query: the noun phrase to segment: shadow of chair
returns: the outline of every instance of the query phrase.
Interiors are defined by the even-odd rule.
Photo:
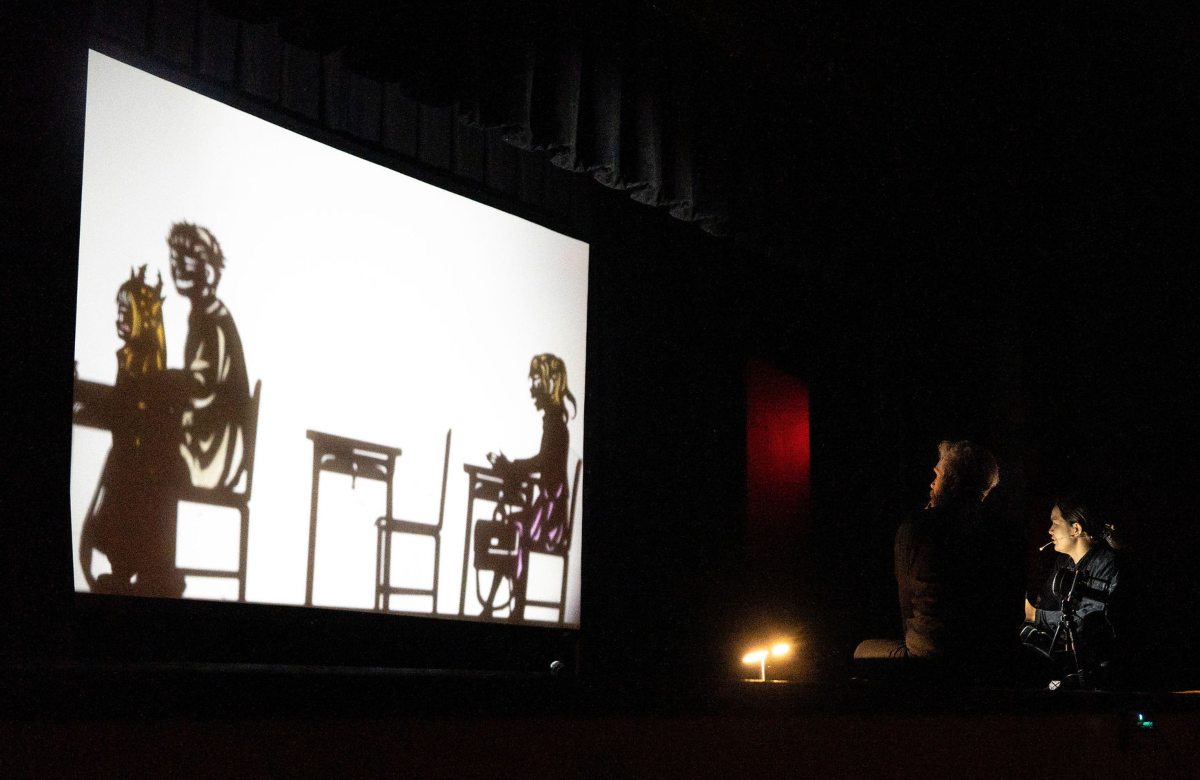
[[[525,606],[556,609],[558,613],[558,624],[565,624],[566,605],[570,555],[573,538],[573,528],[582,468],[582,457],[577,462],[574,472],[568,516],[560,548],[552,552],[548,552],[535,550],[531,551],[529,564],[531,573],[534,556],[558,558],[561,563],[561,579],[558,599],[554,601],[525,598]]]
[[[105,487],[108,483],[112,459],[111,450],[106,456],[97,485],[85,514],[80,535],[78,561],[89,590],[94,593],[100,590],[97,577],[92,570],[92,564],[97,545],[95,525],[95,519]]]
[[[437,596],[440,573],[440,535],[443,524],[448,474],[448,469],[452,430],[448,430],[446,435],[441,498],[436,524],[397,519],[389,516],[380,517],[376,522],[377,534],[376,578],[375,610],[389,611],[391,595],[431,597],[430,615],[437,613]],[[391,555],[394,534],[431,538],[433,542],[433,570],[432,581],[429,588],[392,586],[391,581]]]
[[[251,499],[262,381],[258,379],[247,407],[243,432],[244,444],[244,456],[230,488],[208,488],[187,486],[180,493],[179,500],[199,504],[235,509],[240,513],[240,526],[238,568],[234,571],[220,569],[178,568],[179,574],[209,578],[235,578],[238,584],[238,601],[245,602],[249,522],[249,503]]]

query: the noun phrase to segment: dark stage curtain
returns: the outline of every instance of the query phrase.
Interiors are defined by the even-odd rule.
[[[539,209],[564,215],[570,212],[570,176],[590,174],[597,182],[717,235],[728,231],[729,215],[723,195],[729,161],[721,135],[729,133],[730,103],[720,85],[714,52],[642,0],[543,2],[465,0],[235,1],[229,0],[94,0],[92,30],[98,36],[386,151],[476,182]]]

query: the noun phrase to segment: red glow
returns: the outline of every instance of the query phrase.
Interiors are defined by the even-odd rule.
[[[764,363],[755,361],[748,365],[746,379],[747,414],[746,454],[748,539],[766,542],[784,532],[800,530],[808,524],[811,483],[810,470],[809,406],[808,388],[805,383]]]

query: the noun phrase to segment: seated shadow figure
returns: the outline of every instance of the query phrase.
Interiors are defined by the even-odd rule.
[[[177,291],[191,303],[182,371],[176,372],[185,402],[181,418],[183,440],[179,447],[191,486],[223,490],[232,489],[240,475],[245,452],[246,417],[250,404],[250,392],[242,343],[232,315],[216,293],[225,265],[225,258],[216,237],[206,228],[185,222],[173,224],[167,239],[172,276]]]
[[[114,387],[97,413],[112,433],[112,446],[101,479],[101,483],[80,537],[80,561],[87,573],[93,548],[107,555],[112,571],[95,578],[96,591],[103,593],[179,597],[184,589],[183,579],[175,569],[176,486],[186,472],[179,456],[179,399],[165,370],[165,336],[162,318],[161,275],[155,288],[146,284],[144,266],[118,289],[116,329],[124,344],[117,352],[117,373]]]
[[[986,449],[968,441],[942,441],[928,505],[901,524],[895,537],[894,562],[904,633],[903,639],[872,639],[860,643],[853,654],[857,667],[873,679],[954,681],[971,683],[1008,681],[1020,653],[1016,633],[1022,619],[1023,561],[1020,537],[984,506],[984,499],[999,482],[999,471],[994,458]]]
[[[569,445],[568,418],[565,401],[576,407],[576,400],[568,386],[566,366],[558,356],[546,353],[534,356],[529,368],[530,394],[536,408],[543,413],[542,434],[539,452],[530,458],[510,460],[502,453],[488,453],[487,458],[495,470],[507,478],[532,481],[536,487],[536,494],[528,506],[506,515],[506,520],[516,527],[517,551],[512,585],[510,618],[521,621],[524,616],[530,552],[556,553],[564,543],[570,508],[567,469]],[[489,594],[485,601],[483,615],[489,618],[497,607],[495,602],[502,576],[494,576]]]
[[[1036,606],[1027,599],[1024,605],[1025,621],[1021,634],[1028,647],[1051,659],[1063,678],[1071,681],[1078,687],[1107,686],[1113,682],[1110,664],[1114,660],[1117,631],[1114,625],[1119,619],[1125,588],[1120,587],[1120,560],[1114,526],[1100,521],[1095,513],[1077,496],[1068,494],[1058,498],[1051,510],[1051,521],[1048,531],[1055,554],[1051,573]]]

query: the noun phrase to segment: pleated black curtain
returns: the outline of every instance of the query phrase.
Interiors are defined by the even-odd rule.
[[[482,0],[395,0],[225,2],[221,0],[94,0],[92,33],[398,156],[414,159],[554,213],[567,214],[574,176],[583,175],[717,235],[729,230],[727,142],[731,114],[728,101],[713,98],[722,93],[716,55],[643,0],[612,0],[608,2],[486,2]]]

